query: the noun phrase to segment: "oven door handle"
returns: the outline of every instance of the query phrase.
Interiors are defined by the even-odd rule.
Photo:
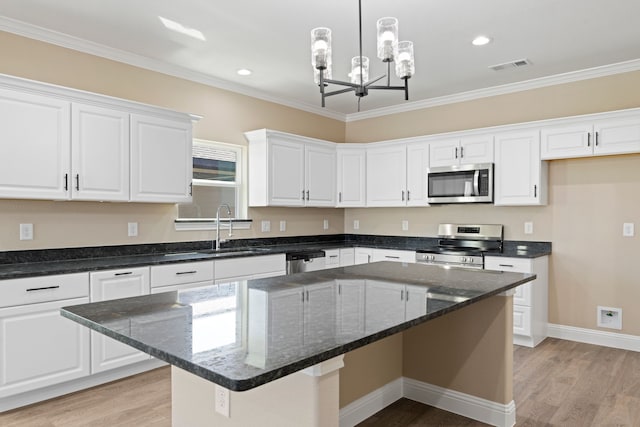
[[[473,183],[474,181],[474,196],[479,196],[479,186],[480,170],[476,169],[474,173],[474,178]]]

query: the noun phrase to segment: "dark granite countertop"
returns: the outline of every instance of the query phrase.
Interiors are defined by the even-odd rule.
[[[389,336],[535,279],[536,275],[387,262],[373,263],[257,280],[235,282],[179,291],[66,307],[61,310],[63,316],[203,378],[235,391],[248,390]],[[409,291],[411,299],[404,301],[400,293]]]
[[[207,241],[78,248],[0,252],[0,280],[133,267],[220,259],[286,253],[297,251],[314,251],[350,247],[364,247],[384,249],[415,250],[423,250],[437,245],[438,239],[426,237],[410,237],[341,234],[337,235],[305,236],[252,239],[241,239],[228,241],[221,252],[211,251],[212,241]],[[503,251],[495,256],[532,258],[551,254],[551,242],[533,242],[505,241]]]

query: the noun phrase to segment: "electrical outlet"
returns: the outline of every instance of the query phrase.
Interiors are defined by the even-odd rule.
[[[128,225],[128,236],[131,237],[136,237],[138,234],[138,223],[136,222],[129,222]]]
[[[286,222],[285,220],[281,220],[279,224],[279,230],[282,232],[286,231]]]
[[[404,231],[408,231],[409,227],[409,223],[408,220],[403,220],[402,223],[402,230]]]
[[[357,219],[353,221],[353,228],[354,230],[358,230],[359,228],[359,219],[358,221]]]
[[[271,228],[271,224],[269,220],[265,220],[261,221],[261,228],[262,232],[270,232]]]
[[[329,221],[326,219],[324,219],[323,222],[323,228],[324,230],[328,230],[329,228]]]
[[[524,225],[524,233],[527,234],[533,234],[533,222],[525,222]]]
[[[216,412],[228,418],[230,417],[230,394],[229,390],[219,385],[215,385],[215,408]]]
[[[622,309],[610,307],[598,306],[597,309],[597,326],[599,327],[615,329],[620,330],[622,329]]]
[[[623,226],[623,236],[626,237],[633,237],[634,235],[634,223],[624,223]]]
[[[34,235],[33,234],[33,224],[20,224],[19,228],[20,240],[33,240]]]

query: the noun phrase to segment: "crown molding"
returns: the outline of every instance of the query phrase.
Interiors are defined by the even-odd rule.
[[[0,16],[0,30],[10,33],[100,57],[195,82],[259,99],[319,115],[344,122],[346,121],[346,114],[325,109],[305,103],[297,102],[274,96],[270,94],[247,86],[234,83],[162,61],[154,59],[113,48],[65,34],[4,17]]]
[[[640,59],[633,60],[514,83],[475,90],[386,107],[362,112],[346,114],[321,108],[308,103],[292,101],[246,86],[220,79],[182,67],[110,47],[8,18],[0,16],[0,30],[119,62],[233,92],[344,122],[351,122],[445,105],[556,85],[640,70]]]
[[[640,59],[628,61],[555,75],[514,83],[502,85],[445,96],[391,106],[363,112],[347,114],[346,122],[350,122],[433,107],[507,94],[533,89],[574,82],[640,70]]]

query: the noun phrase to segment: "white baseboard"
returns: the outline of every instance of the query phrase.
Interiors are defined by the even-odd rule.
[[[356,425],[403,397],[403,378],[399,378],[393,381],[340,409],[339,418],[339,423],[340,427],[351,427]]]
[[[499,427],[512,427],[515,423],[515,404],[512,400],[507,406],[466,394],[403,377],[391,382],[348,405],[340,410],[340,427],[351,427],[363,421],[397,400],[403,397],[479,421]]]
[[[581,328],[555,324],[548,324],[548,337],[573,341],[621,349],[640,352],[640,336],[631,335],[604,331]]]

